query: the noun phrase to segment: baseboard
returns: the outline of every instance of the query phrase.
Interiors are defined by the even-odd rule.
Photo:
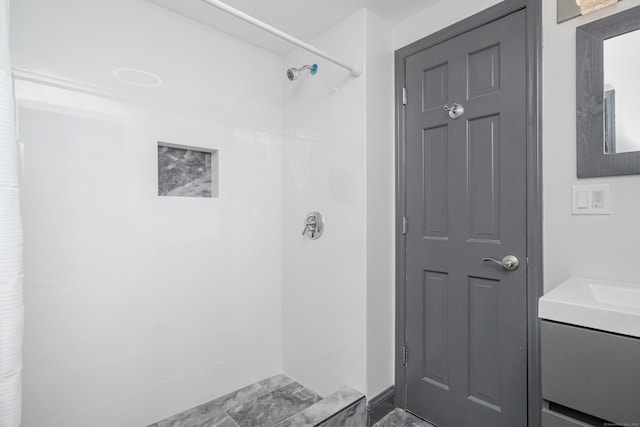
[[[370,427],[381,419],[395,408],[395,387],[391,386],[368,401],[367,405],[368,421],[368,426]]]

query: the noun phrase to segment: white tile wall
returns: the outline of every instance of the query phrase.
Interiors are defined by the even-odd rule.
[[[394,370],[395,322],[394,318],[395,298],[395,237],[394,233],[395,203],[395,145],[393,120],[388,120],[394,113],[393,60],[391,26],[370,11],[366,13],[367,62],[367,128],[366,148],[367,186],[367,271],[366,313],[367,335],[367,386],[365,393],[370,399],[395,383]]]
[[[282,120],[281,59],[142,1],[26,0],[12,4],[13,66],[113,92],[113,99],[17,80],[20,140],[24,148],[22,185],[25,238],[25,288],[24,427],[143,426],[283,370],[282,363],[281,138]],[[157,198],[157,141],[220,149],[220,199]],[[145,69],[161,76],[166,84],[155,89],[128,87],[111,77],[111,69],[126,66]]]
[[[348,385],[374,396],[392,383],[393,278],[392,274],[393,154],[390,28],[369,11],[361,11],[312,41],[319,47],[366,68],[361,78],[353,79],[346,70],[297,50],[283,60],[140,0],[55,0],[23,0],[12,7],[14,66],[29,71],[111,91],[113,99],[18,80],[21,138],[25,150],[23,183],[26,247],[25,427],[144,425],[281,370],[324,395]],[[220,149],[220,200],[157,198],[156,193],[156,141]],[[157,73],[165,83],[157,89],[127,87],[109,74],[116,67],[133,67]],[[313,242],[301,237],[303,215],[320,209],[328,224],[323,238]],[[319,74],[290,83],[283,78],[286,67],[317,62]],[[376,227],[384,231],[372,237]]]
[[[370,11],[362,10],[316,38],[312,43],[346,61],[363,66],[363,74],[355,79],[343,69],[298,50],[285,57],[285,66],[296,66],[317,61],[319,73],[285,85],[283,168],[283,293],[284,365],[287,373],[325,394],[347,385],[362,391],[371,398],[393,384],[393,289],[394,145],[392,120],[393,98],[391,27]],[[324,216],[327,225],[321,239],[312,242],[300,235],[304,214],[317,208]]]
[[[346,385],[362,391],[366,389],[366,128],[366,69],[361,77],[353,79],[346,70],[299,50],[285,57],[285,67],[317,63],[320,71],[314,76],[308,75],[285,85],[283,167],[283,303],[284,366],[287,373],[321,394],[328,394]],[[314,39],[312,44],[352,63],[365,65],[365,11],[361,11]],[[301,236],[304,214],[314,210],[320,211],[325,219],[325,230],[321,239],[313,241]]]

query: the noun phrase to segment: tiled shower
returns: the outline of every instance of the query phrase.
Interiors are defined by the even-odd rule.
[[[373,67],[356,80],[330,64],[295,49],[284,56],[275,55],[143,0],[67,0],[60,2],[25,0],[12,4],[12,61],[16,75],[24,233],[25,307],[23,423],[24,427],[147,425],[282,372],[325,397],[346,386],[373,396],[392,384],[391,279],[392,164],[393,154],[391,122],[375,119],[391,113],[392,104],[374,108],[364,102],[370,86],[384,80],[380,97],[391,100],[391,67]],[[218,191],[203,197],[158,196],[159,143],[216,154]],[[390,57],[390,27],[376,16],[364,9],[318,37],[313,43],[367,66]],[[325,216],[326,228],[323,238],[313,241],[302,236],[304,215],[317,209]],[[131,85],[113,75],[118,68],[132,68],[156,75],[161,85]],[[319,63],[319,74],[289,83],[284,74],[287,67],[309,62]],[[381,43],[365,44],[365,39],[379,37]],[[369,233],[370,228],[380,225],[384,233]],[[371,218],[372,207],[385,214]]]
[[[496,4],[499,0],[440,1],[391,26],[364,9],[309,42],[363,66],[364,74],[355,80],[345,72],[297,50],[275,55],[156,5],[162,0],[11,0],[10,14],[10,65],[0,61],[15,77],[19,118],[24,265],[25,318],[22,422],[25,427],[148,425],[283,372],[324,396],[347,384],[372,398],[394,383],[393,242],[394,218],[393,177],[393,51]],[[637,282],[638,176],[607,178],[615,198],[615,213],[607,218],[572,217],[570,191],[576,183],[575,109],[565,101],[575,99],[575,28],[595,18],[636,6],[638,0],[627,0],[597,13],[558,25],[554,1],[542,1],[544,49],[542,53],[544,224],[544,284],[546,292],[574,273]],[[218,153],[218,198],[158,197],[158,143],[162,142]],[[112,73],[125,67],[156,74],[162,84],[149,87],[121,83]],[[326,217],[325,235],[315,242],[301,237],[304,215],[316,209]],[[288,83],[285,69],[318,62],[319,74]]]

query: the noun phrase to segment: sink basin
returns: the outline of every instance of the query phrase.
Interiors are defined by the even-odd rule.
[[[630,283],[577,277],[573,277],[540,298],[538,312],[539,318],[591,328],[632,336],[640,338],[640,283]]]

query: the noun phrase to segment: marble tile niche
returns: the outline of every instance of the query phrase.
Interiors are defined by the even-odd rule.
[[[160,142],[158,142],[158,195],[174,197],[198,197],[213,198],[218,197],[218,151],[201,149]]]

